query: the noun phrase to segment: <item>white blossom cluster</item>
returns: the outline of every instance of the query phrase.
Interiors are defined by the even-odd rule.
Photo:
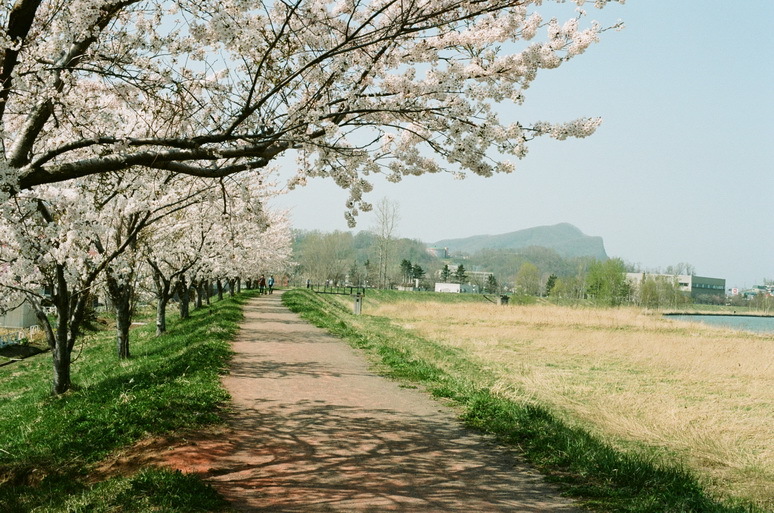
[[[310,176],[326,176],[351,192],[347,207],[351,219],[369,206],[362,195],[369,191],[368,176],[381,173],[396,181],[405,176],[445,171],[461,177],[467,172],[486,176],[513,169],[506,159],[525,157],[529,139],[544,134],[559,138],[587,136],[593,124],[583,120],[550,128],[500,119],[501,103],[522,104],[539,71],[557,67],[586,51],[606,28],[587,20],[580,0],[565,21],[544,19],[539,12],[542,0],[484,0],[480,2],[430,0],[408,3],[391,0],[297,0],[293,2],[258,2],[243,0],[55,0],[32,2],[37,7],[22,12],[16,2],[0,5],[0,46],[4,75],[0,79],[0,118],[5,160],[2,195],[85,176],[140,167],[212,178],[264,168],[285,151],[302,151],[305,157],[290,185],[300,185]],[[597,0],[593,5],[601,9],[609,0]]]
[[[208,180],[144,169],[124,175],[115,174],[77,179],[64,184],[43,185],[20,193],[0,204],[0,312],[11,309],[26,301],[41,311],[56,297],[64,298],[72,304],[56,311],[59,325],[68,325],[76,314],[73,306],[77,297],[104,297],[103,286],[107,270],[120,281],[129,280],[147,284],[139,290],[152,290],[153,270],[145,263],[156,262],[167,272],[190,281],[251,277],[268,270],[281,271],[290,259],[291,232],[286,213],[265,209],[264,202],[275,194],[276,183],[258,182],[243,174],[226,178],[216,187]],[[48,341],[53,347],[67,342],[49,329],[52,339]],[[67,335],[68,339],[78,336],[76,331]]]

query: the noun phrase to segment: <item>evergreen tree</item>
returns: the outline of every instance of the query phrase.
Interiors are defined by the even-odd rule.
[[[456,272],[454,274],[456,281],[461,284],[467,279],[466,271],[463,265],[461,263],[457,268]]]
[[[556,280],[559,278],[554,274],[552,273],[548,278],[546,283],[545,290],[545,296],[549,296],[554,288],[556,284]]]
[[[491,273],[488,277],[486,285],[486,291],[489,293],[494,293],[498,292],[499,288],[499,285],[494,275],[492,274]]]
[[[403,259],[400,264],[402,277],[404,283],[408,283],[412,280],[413,276],[413,266],[411,262],[407,259]]]

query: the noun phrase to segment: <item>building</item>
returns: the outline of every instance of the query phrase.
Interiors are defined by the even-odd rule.
[[[20,306],[4,314],[0,314],[0,327],[9,328],[26,328],[32,326],[37,325],[37,317],[32,307],[29,304],[25,303]]]
[[[674,280],[679,290],[687,294],[696,302],[717,302],[725,299],[726,292],[725,291],[726,284],[725,279],[719,278],[704,277],[693,275],[672,275],[649,273],[627,273],[626,278],[629,283],[637,288],[644,280],[649,278],[654,279]]]
[[[726,279],[695,276],[689,276],[690,280],[687,285],[690,286],[690,293],[692,298],[704,303],[704,299],[711,299],[724,302],[726,294]]]
[[[475,293],[479,292],[477,289],[476,285],[455,283],[435,282],[435,292],[448,293]]]
[[[461,293],[461,284],[457,283],[450,283],[437,282],[435,285],[435,292],[450,293]]]
[[[449,258],[448,248],[444,247],[443,248],[437,247],[428,247],[426,250],[427,253],[435,257],[440,259],[444,259]]]
[[[732,289],[732,295],[738,295],[740,294],[747,298],[755,297],[759,296],[764,297],[774,297],[774,285],[756,285],[751,288],[741,291],[738,289]]]

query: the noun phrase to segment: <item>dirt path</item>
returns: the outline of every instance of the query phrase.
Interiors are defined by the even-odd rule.
[[[202,473],[239,511],[304,512],[579,512],[573,505],[519,461],[518,457],[480,435],[463,428],[453,413],[418,390],[402,388],[396,383],[369,372],[366,360],[346,343],[305,322],[281,304],[279,294],[255,298],[245,308],[245,321],[234,345],[235,356],[230,374],[223,381],[232,395],[235,412],[230,429],[217,440],[201,441],[174,451],[179,468]]]

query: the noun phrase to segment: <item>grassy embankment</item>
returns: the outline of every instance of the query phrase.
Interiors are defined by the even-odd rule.
[[[547,305],[497,306],[477,296],[376,292],[366,296],[362,316],[351,316],[352,299],[295,292],[284,295],[287,304],[315,323],[343,337],[372,355],[377,366],[396,378],[423,384],[435,396],[453,401],[463,409],[462,418],[470,425],[496,434],[505,442],[519,446],[531,462],[564,486],[565,491],[595,509],[620,512],[719,512],[768,511],[774,508],[772,446],[774,337],[679,323],[633,309],[570,308]]]
[[[144,438],[199,428],[222,421],[221,409],[228,396],[221,388],[219,376],[225,369],[231,353],[229,342],[235,334],[242,316],[243,297],[225,299],[191,313],[191,319],[181,322],[171,315],[166,335],[156,338],[152,321],[132,331],[130,360],[119,361],[115,355],[114,330],[107,330],[88,334],[74,351],[73,390],[58,398],[51,395],[51,354],[46,353],[0,368],[0,511],[27,512],[170,512],[218,511],[226,508],[223,499],[196,477],[157,468],[140,469],[128,475],[106,477],[96,483],[94,469],[107,456]]]

